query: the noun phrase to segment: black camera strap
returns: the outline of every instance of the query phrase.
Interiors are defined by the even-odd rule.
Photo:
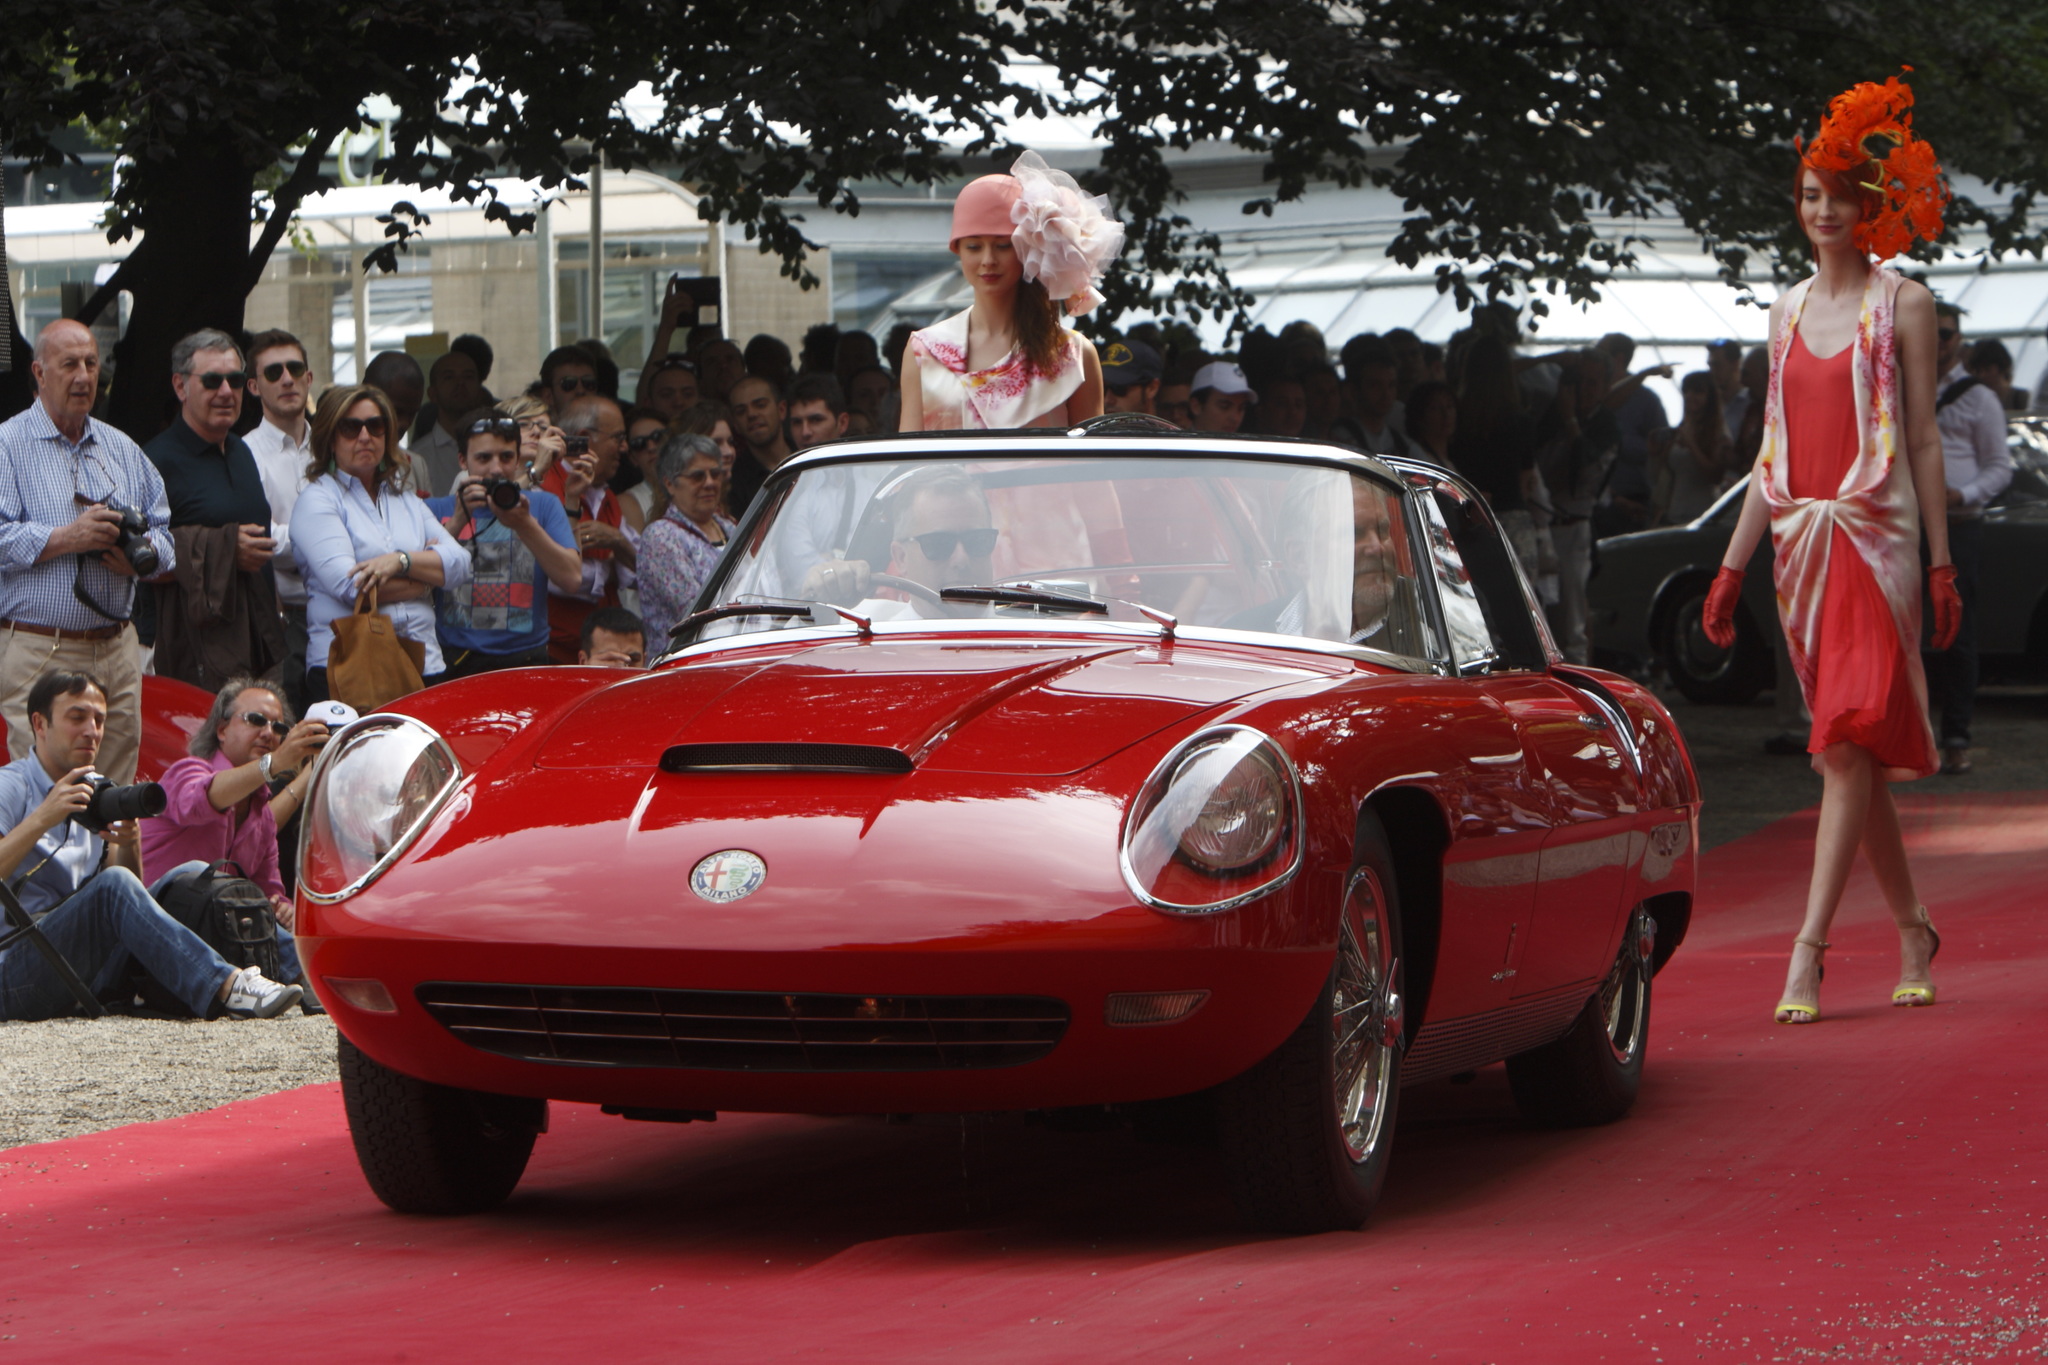
[[[109,610],[95,599],[84,583],[83,572],[86,563],[95,557],[80,553],[74,577],[73,588],[74,597],[82,604],[103,618],[116,623],[127,623],[132,619],[133,591],[130,597],[130,611],[126,614],[117,614]]]

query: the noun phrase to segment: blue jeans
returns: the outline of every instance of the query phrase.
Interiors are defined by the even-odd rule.
[[[213,1012],[220,986],[235,970],[197,936],[164,912],[137,878],[124,868],[107,868],[38,921],[42,934],[102,999],[119,989],[133,959],[203,1019]],[[70,1013],[77,1001],[33,944],[17,941],[0,959],[0,1020],[38,1020]],[[158,885],[181,872],[205,866],[194,861],[170,872]]]

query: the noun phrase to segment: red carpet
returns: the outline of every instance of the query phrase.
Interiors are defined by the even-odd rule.
[[[357,1171],[333,1087],[310,1087],[187,1118],[0,1153],[0,1361],[207,1359],[734,1361],[1340,1361],[2014,1360],[2048,1353],[2048,1103],[2038,1038],[2048,1019],[2048,922],[2035,912],[2048,871],[2048,797],[1908,798],[1907,822],[1922,892],[1945,936],[1937,1009],[1889,1009],[1897,949],[1871,883],[1859,875],[1836,927],[1820,1027],[1779,1029],[1768,1023],[1804,886],[1812,818],[1796,818],[1711,853],[1693,937],[1657,984],[1651,1069],[1635,1115],[1607,1129],[1554,1134],[1521,1127],[1500,1073],[1409,1092],[1387,1203],[1368,1232],[1292,1240],[1253,1240],[1234,1230],[1205,1153],[999,1121],[724,1118],[712,1126],[640,1125],[561,1105],[520,1190],[500,1214],[461,1222],[399,1218],[372,1200]]]

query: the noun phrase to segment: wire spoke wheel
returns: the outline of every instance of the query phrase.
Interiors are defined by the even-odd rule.
[[[1370,868],[1355,873],[1345,904],[1332,989],[1331,1032],[1331,1075],[1337,1119],[1346,1153],[1354,1164],[1370,1159],[1381,1142],[1394,1076],[1394,1053],[1400,1042],[1398,965],[1393,958],[1386,925],[1384,899]]]

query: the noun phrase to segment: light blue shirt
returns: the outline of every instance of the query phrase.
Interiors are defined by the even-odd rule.
[[[331,472],[312,482],[298,497],[291,516],[291,538],[307,591],[308,667],[326,667],[333,636],[332,622],[353,612],[356,594],[348,573],[356,563],[400,550],[416,556],[428,550],[438,553],[445,574],[443,587],[453,589],[469,581],[471,557],[416,495],[384,487],[373,501],[358,479]],[[380,604],[379,611],[391,620],[401,636],[424,645],[426,675],[441,673],[445,667],[437,638],[433,595],[408,601]]]
[[[24,909],[33,917],[41,917],[74,894],[100,866],[105,846],[100,838],[68,819],[46,833],[7,877]],[[55,784],[34,753],[0,768],[0,832],[10,831],[22,824],[47,796]],[[10,952],[35,952],[31,945],[0,950],[0,960]]]
[[[168,529],[169,507],[162,477],[140,448],[119,430],[89,417],[81,439],[74,443],[59,430],[40,400],[0,425],[0,618],[74,631],[104,628],[110,621],[77,599],[73,589],[82,567],[78,556],[65,555],[37,564],[52,532],[75,521],[85,503],[115,500],[146,514],[149,538],[165,572],[175,566],[175,548]],[[82,562],[83,587],[107,610],[126,614],[132,610],[136,578],[113,573],[94,554]]]

